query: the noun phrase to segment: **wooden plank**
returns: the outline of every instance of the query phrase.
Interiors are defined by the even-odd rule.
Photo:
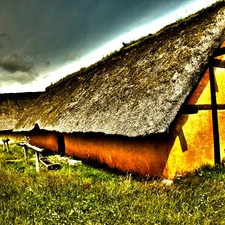
[[[225,68],[225,60],[215,59],[213,59],[213,65],[214,67]]]
[[[27,146],[27,147],[39,152],[43,152],[46,150],[44,148],[40,148],[32,145],[26,142],[22,143],[20,143],[17,145],[23,146]]]
[[[195,114],[199,112],[197,111],[208,110],[212,110],[212,105],[210,104],[201,104],[197,105],[187,105],[182,107],[180,111],[180,114]],[[217,110],[225,110],[225,104],[217,104]]]
[[[23,159],[9,159],[4,161],[7,163],[11,163],[24,161],[23,160]],[[30,158],[30,160],[34,161],[37,159],[33,158]]]
[[[41,163],[49,169],[47,170],[51,170],[60,169],[61,168],[61,164],[57,163],[54,163],[47,158],[45,157],[41,158],[40,157],[40,162],[43,162]]]
[[[225,47],[220,48],[216,49],[214,53],[213,52],[213,57],[215,57],[220,56],[225,54]]]
[[[10,160],[5,160],[6,163],[10,163],[21,162],[23,160],[21,159],[8,159]]]
[[[28,162],[28,150],[26,145],[23,146],[24,152],[24,158],[26,165]]]
[[[26,143],[26,145],[27,147],[32,149],[38,152],[44,152],[45,149],[44,148],[40,148],[32,145],[28,143]]]
[[[180,113],[183,114],[194,114],[198,113],[198,108],[194,105],[185,105],[187,106],[183,106],[181,109]]]
[[[35,151],[36,161],[36,171],[39,172],[39,163],[40,161],[39,156],[39,152],[37,151]]]
[[[210,104],[198,104],[196,105],[186,105],[188,106],[197,108],[198,111],[205,110],[212,110],[212,105]],[[217,104],[217,110],[225,110],[225,104]]]
[[[212,119],[213,131],[214,149],[214,160],[215,164],[220,164],[221,162],[220,151],[220,147],[219,130],[218,120],[217,107],[216,92],[215,83],[214,66],[213,68],[212,62],[210,62],[209,67],[210,85],[211,98],[212,110]]]

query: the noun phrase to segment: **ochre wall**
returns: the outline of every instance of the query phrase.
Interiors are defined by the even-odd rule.
[[[180,115],[173,127],[171,136],[174,138],[170,138],[169,149],[170,149],[170,153],[163,175],[164,176],[172,179],[175,175],[201,167],[202,165],[209,164],[213,165],[214,161],[213,144],[212,130],[211,113],[210,111],[199,111],[198,114],[184,115]]]
[[[195,169],[203,165],[208,164],[214,165],[214,149],[213,140],[212,117],[212,113],[210,109],[206,110],[199,110],[197,114],[184,115],[180,115],[173,125],[171,132],[175,139],[171,138],[170,145],[170,153],[163,175],[169,178],[173,178],[175,174],[177,174]],[[211,99],[209,77],[209,70],[207,70],[188,102],[187,105],[211,105]],[[216,92],[217,104],[225,104],[225,69],[218,68],[214,68],[216,88]],[[220,145],[221,161],[224,157],[225,141],[225,126],[224,122],[225,116],[225,110],[218,110],[219,133],[220,141]],[[225,45],[225,41],[223,45]]]
[[[55,132],[41,131],[37,131],[39,132],[35,132],[27,133],[27,137],[28,135],[30,139],[30,144],[40,147],[42,147],[48,150],[50,150],[55,153],[59,152],[58,151],[58,140],[57,133]]]
[[[167,147],[168,139],[166,134],[162,135],[139,138],[130,138],[119,136],[111,136],[99,134],[65,134],[64,138],[65,142],[66,154],[78,157],[82,159],[89,160],[93,160],[105,164],[111,168],[116,168],[124,172],[128,171],[138,175],[142,177],[150,175],[151,176],[162,176],[163,170],[167,161],[168,153],[164,151]]]

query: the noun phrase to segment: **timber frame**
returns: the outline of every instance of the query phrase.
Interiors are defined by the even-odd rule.
[[[216,57],[220,56],[225,55],[225,47],[223,47],[221,48],[216,49],[211,58],[208,65],[209,69],[210,85],[211,105],[209,104],[195,105],[186,105],[181,108],[180,114],[194,114],[198,113],[199,110],[212,110],[212,119],[213,133],[214,153],[214,163],[216,164],[221,164],[220,147],[219,131],[218,116],[218,110],[225,110],[225,104],[217,104],[216,93],[216,87],[215,80],[214,67],[223,68],[225,68],[225,61],[217,58]]]
[[[222,63],[216,64],[215,61],[214,57],[225,55],[225,47],[221,48],[216,49],[209,63],[209,67],[210,85],[211,98],[212,114],[212,119],[213,131],[214,149],[214,160],[215,164],[219,164],[221,163],[220,148],[219,128],[218,119],[218,108],[216,96],[215,80],[214,67],[216,67],[225,68],[218,66]]]

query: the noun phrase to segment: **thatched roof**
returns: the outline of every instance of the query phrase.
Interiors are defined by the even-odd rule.
[[[32,104],[40,95],[42,93],[38,92],[34,93],[30,93],[18,93],[4,94],[0,94],[0,131],[9,131],[13,129],[18,122],[21,116]]]
[[[87,68],[66,77],[55,84],[49,87],[46,91],[38,100],[32,114],[28,113],[15,128],[19,131],[25,131],[32,130],[37,123],[41,130],[54,130],[60,132],[99,132],[107,134],[115,134],[129,136],[141,136],[153,133],[160,133],[165,131],[174,119],[188,96],[199,80],[214,50],[219,47],[225,36],[225,7],[224,0],[183,20],[166,27],[155,34],[146,37],[121,49],[107,58]]]

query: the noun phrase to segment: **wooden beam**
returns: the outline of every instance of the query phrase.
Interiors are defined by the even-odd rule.
[[[35,151],[35,154],[36,158],[35,156],[36,160],[36,171],[39,172],[39,164],[40,160],[39,155],[40,152],[39,151]]]
[[[194,105],[186,105],[182,107],[180,111],[181,114],[194,114],[198,113],[198,108]]]
[[[211,98],[212,112],[212,119],[213,131],[214,149],[214,160],[215,164],[220,164],[221,162],[220,151],[220,147],[219,130],[218,119],[217,108],[216,91],[215,84],[215,80],[214,69],[212,61],[209,63],[209,67],[210,85]]]
[[[26,145],[23,146],[24,150],[24,158],[26,165],[28,162],[28,149]]]
[[[62,156],[66,155],[65,154],[65,147],[64,134],[62,133],[57,133],[58,143],[58,153]]]
[[[32,145],[28,143],[26,143],[26,145],[27,147],[32,149],[38,152],[42,152],[46,149],[43,148],[40,148]]]
[[[212,110],[212,105],[210,104],[198,104],[196,105],[187,105],[187,106],[196,108],[198,111],[203,110]],[[225,104],[217,104],[217,110],[225,110]]]
[[[213,65],[214,67],[225,68],[225,60],[213,59]]]
[[[181,108],[180,113],[181,114],[196,114],[199,112],[197,111],[208,110],[212,110],[212,105],[210,104],[199,104],[195,105],[186,105]],[[217,104],[217,110],[225,110],[225,104]]]
[[[220,48],[216,49],[214,53],[213,52],[213,57],[215,57],[220,56],[225,54],[225,47]]]
[[[61,164],[57,163],[54,163],[47,158],[46,157],[42,157],[41,159],[40,157],[40,162],[45,166],[49,169],[47,170],[51,170],[60,169],[61,168]]]

